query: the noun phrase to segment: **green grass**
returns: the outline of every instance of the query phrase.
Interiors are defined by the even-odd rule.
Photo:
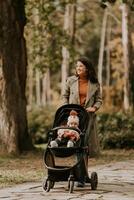
[[[10,186],[16,184],[20,183],[29,182],[34,181],[32,182],[38,181],[42,179],[46,172],[46,171],[44,168],[43,157],[43,153],[41,152],[36,153],[34,152],[35,153],[30,153],[23,155],[18,156],[20,157],[4,156],[0,156],[0,187]]]

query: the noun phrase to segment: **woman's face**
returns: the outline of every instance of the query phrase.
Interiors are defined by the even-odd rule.
[[[77,60],[76,68],[76,72],[79,76],[83,76],[87,75],[87,71],[86,67],[82,62],[78,61]]]

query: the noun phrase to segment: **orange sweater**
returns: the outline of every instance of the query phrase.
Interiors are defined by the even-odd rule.
[[[79,90],[80,104],[82,106],[86,105],[85,104],[86,99],[87,95],[88,84],[88,80],[86,79],[79,79]]]

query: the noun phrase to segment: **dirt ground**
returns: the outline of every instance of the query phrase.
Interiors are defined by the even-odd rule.
[[[134,160],[125,160],[127,161],[114,162],[110,162],[110,163],[93,166],[88,168],[89,174],[90,177],[91,173],[91,172],[96,171],[98,175],[99,179],[99,182],[97,190],[91,190],[90,184],[86,184],[84,188],[78,188],[74,185],[74,191],[70,194],[67,189],[67,182],[55,182],[55,187],[48,192],[45,192],[42,187],[42,179],[38,182],[32,182],[20,184],[12,187],[8,187],[6,188],[0,189],[0,199],[17,200],[42,200],[46,199],[51,200],[102,200],[112,200],[116,199],[121,200],[133,200],[134,198],[134,189],[133,191],[134,185]]]
[[[14,186],[12,185],[28,182],[35,182],[39,181],[45,176],[47,172],[45,168],[44,163],[43,157],[44,153],[43,151],[39,151],[41,152],[37,152],[26,154],[21,155],[17,157],[11,156],[4,156],[0,155],[0,188],[4,188],[8,186]],[[92,167],[104,164],[118,162],[116,161],[134,160],[134,150],[108,150],[106,151],[102,151],[100,157],[96,158],[89,159],[89,168]],[[71,166],[72,162],[72,158],[66,158],[65,162],[69,165],[70,164]],[[57,160],[61,165],[63,161]]]

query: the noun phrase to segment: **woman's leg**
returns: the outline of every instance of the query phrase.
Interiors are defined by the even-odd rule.
[[[88,127],[86,132],[85,141],[85,146],[88,146],[88,151],[89,157],[95,157],[99,155],[100,151],[99,145],[99,141],[97,131],[96,119],[96,115],[94,114],[89,114],[89,122]]]

